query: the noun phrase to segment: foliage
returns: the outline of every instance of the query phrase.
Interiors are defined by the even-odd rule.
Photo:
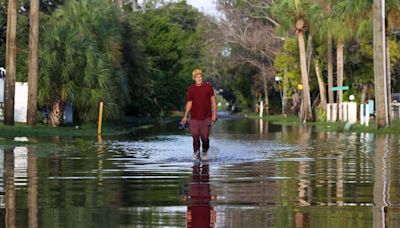
[[[63,102],[73,102],[78,117],[82,120],[96,119],[99,100],[106,101],[106,118],[117,118],[124,114],[139,116],[149,116],[168,115],[174,111],[183,109],[186,88],[191,82],[191,72],[194,67],[206,68],[206,78],[225,90],[223,95],[229,97],[229,102],[246,109],[251,109],[257,98],[255,91],[261,89],[255,76],[261,72],[248,64],[237,66],[237,54],[257,53],[264,50],[257,46],[252,46],[252,50],[246,50],[233,43],[215,43],[216,38],[223,38],[226,34],[210,37],[210,29],[219,23],[216,19],[211,26],[208,19],[184,1],[176,3],[166,3],[157,0],[149,1],[145,10],[133,13],[129,10],[121,11],[111,0],[40,0],[40,79],[39,90],[40,107],[50,106],[55,98],[61,98]],[[361,92],[361,85],[373,84],[373,56],[371,16],[372,1],[352,0],[304,0],[258,1],[254,0],[238,1],[218,1],[240,12],[241,21],[258,21],[274,28],[265,40],[278,39],[276,29],[285,34],[285,44],[281,50],[277,52],[271,48],[265,48],[275,56],[274,65],[276,72],[271,69],[270,75],[282,77],[287,98],[297,90],[297,86],[301,81],[301,77],[298,56],[298,45],[296,39],[288,37],[293,35],[295,20],[299,18],[305,19],[305,36],[314,35],[314,49],[313,58],[318,58],[323,75],[326,78],[326,32],[333,31],[334,38],[345,38],[345,85],[350,85],[353,94],[357,97]],[[17,36],[17,81],[26,81],[28,72],[29,0],[19,0]],[[400,65],[399,36],[392,33],[390,44],[390,55],[392,70],[392,82],[395,93],[400,87],[399,79]],[[388,32],[394,31],[398,26],[398,0],[389,0],[387,4]],[[7,0],[0,0],[0,52],[5,53],[5,49]],[[317,93],[316,80],[312,79],[314,71],[310,70],[311,95]],[[0,56],[0,66],[5,66],[5,54]],[[271,63],[254,55],[256,60]],[[279,95],[270,91],[270,96]]]
[[[21,80],[22,77],[22,81],[27,73],[26,67],[24,65],[27,65],[27,53],[24,47],[28,45],[29,31],[29,16],[30,0],[20,0],[16,3],[18,4],[17,27],[17,48],[21,51],[17,53],[17,65],[23,64],[23,68],[18,68],[17,73],[17,79]],[[0,0],[0,26],[1,30],[0,35],[0,53],[4,53],[0,55],[0,66],[5,66],[6,31],[7,29],[7,5],[8,0]],[[50,14],[59,6],[63,4],[64,0],[40,0],[40,22],[46,21]]]
[[[197,67],[201,67],[201,52],[203,44],[202,30],[199,26],[199,22],[202,18],[200,13],[184,2],[167,4],[161,7],[142,12],[135,17],[143,28],[145,33],[144,45],[146,49],[146,54],[150,59],[150,73],[154,92],[148,97],[140,99],[135,108],[138,113],[143,115],[138,104],[143,105],[150,108],[148,114],[154,115],[159,114],[164,115],[168,115],[174,110],[181,109],[184,102],[185,93],[188,85],[192,82],[191,75],[193,68]]]
[[[186,89],[191,82],[191,72],[194,67],[201,67],[202,49],[204,41],[202,36],[203,28],[199,25],[204,16],[184,2],[179,3],[159,4],[159,7],[150,7],[142,12],[123,12],[113,3],[107,0],[65,1],[59,0],[55,1],[41,0],[40,37],[39,45],[40,57],[39,106],[45,108],[60,99],[63,104],[72,101],[77,120],[92,120],[97,118],[99,100],[105,102],[105,118],[115,118],[125,114],[144,116],[168,115],[172,111],[182,108]],[[19,1],[20,10],[18,16],[17,37],[17,81],[26,81],[28,72],[29,0]],[[6,29],[6,0],[0,0],[0,14],[4,15],[0,21],[1,26]],[[5,50],[5,32],[0,35],[0,50]],[[4,65],[5,60],[0,58]]]
[[[310,1],[306,0],[282,0],[274,3],[271,8],[271,12],[275,17],[279,23],[278,32],[280,34],[287,34],[287,32],[292,30],[295,28],[295,24],[297,19],[303,19],[305,23],[305,28],[309,28],[311,25],[311,21],[314,22],[315,14],[319,10],[318,6]]]
[[[253,89],[254,83],[253,85],[254,78],[253,78],[256,73],[254,67],[248,66],[249,65],[244,65],[240,67],[233,68],[230,73],[232,76],[231,80],[227,81],[227,87],[232,90],[235,95],[236,99],[235,105],[239,107],[239,109],[244,110],[248,110],[252,108],[255,104],[251,103],[257,98],[254,88]]]
[[[298,84],[301,84],[301,75],[299,63],[298,52],[298,46],[297,39],[286,36],[282,51],[276,57],[274,62],[274,66],[277,72],[277,75],[282,78],[283,87],[287,87],[285,96],[290,97],[297,89]]]
[[[113,5],[108,3],[104,0],[82,0],[80,1],[70,1],[55,11],[44,27],[41,37],[40,62],[41,61],[38,99],[41,105],[50,105],[60,99],[63,103],[72,102],[81,120],[91,120],[97,117],[99,101],[105,101],[105,118],[117,117],[121,115],[122,108],[128,99],[127,82],[126,74],[122,65],[122,47],[121,26],[119,22],[121,18],[120,11]]]
[[[125,15],[124,19],[121,23],[123,28],[122,34],[123,40],[122,39],[123,51],[123,60],[122,64],[127,75],[128,79],[128,84],[126,85],[129,89],[130,100],[125,109],[125,114],[138,115],[149,113],[157,114],[157,111],[153,107],[150,97],[154,90],[153,81],[150,76],[150,70],[151,62],[149,57],[145,53],[145,46],[143,41],[146,36],[145,30],[139,23],[134,14],[129,14]]]
[[[346,60],[346,66],[350,66],[346,68],[348,77],[349,80],[354,82],[354,83],[359,85],[373,83],[373,44],[369,41],[363,41],[354,43],[350,49],[348,49],[348,54]]]

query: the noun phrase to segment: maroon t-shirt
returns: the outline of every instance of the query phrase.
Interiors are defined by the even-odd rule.
[[[199,86],[198,86],[194,84],[190,86],[189,87],[187,91],[187,101],[192,101],[191,114],[191,118],[197,120],[203,120],[209,118],[211,118],[212,114],[211,103],[211,97],[215,95],[214,94],[212,87],[210,83],[203,83],[203,85]]]

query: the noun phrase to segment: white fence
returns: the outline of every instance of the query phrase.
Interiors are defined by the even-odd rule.
[[[396,102],[393,102],[392,105],[391,112],[393,119],[399,119],[400,117],[400,103]]]
[[[360,104],[360,124],[368,126],[369,125],[370,115],[373,114],[369,112],[371,111],[370,104]]]
[[[337,103],[329,104],[327,106],[327,121],[330,122],[335,122],[339,120],[340,121],[345,122],[356,123],[357,121],[357,103],[355,102],[343,102],[338,105]]]
[[[15,89],[15,96],[14,115],[14,120],[15,122],[19,122],[26,123],[27,119],[27,111],[28,91],[28,83],[18,82],[16,82]]]
[[[27,119],[27,110],[28,90],[28,83],[18,82],[17,81],[15,85],[14,116],[14,120],[15,122],[19,122],[26,123]],[[4,99],[4,80],[0,78],[0,103],[2,103],[3,105]],[[0,118],[3,119],[3,107],[0,107]]]
[[[0,78],[0,103],[4,103],[4,84],[5,80],[2,78]]]

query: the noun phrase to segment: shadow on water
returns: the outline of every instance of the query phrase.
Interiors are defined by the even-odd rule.
[[[83,142],[63,141],[12,146],[0,148],[0,227],[195,227],[199,225],[219,227],[400,227],[400,153],[400,139],[395,136],[383,135],[318,132],[309,127],[277,126],[262,120],[234,119],[224,118],[213,125],[208,162],[192,162],[191,138],[188,132],[178,130],[176,124],[172,123],[145,130],[140,135],[106,138]]]

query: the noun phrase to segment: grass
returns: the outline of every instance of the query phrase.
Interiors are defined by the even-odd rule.
[[[400,134],[400,120],[394,120],[388,127],[384,128],[377,128],[375,122],[371,121],[368,126],[362,125],[358,123],[352,124],[349,129],[346,129],[345,123],[338,123],[322,122],[318,122],[316,123],[317,127],[320,130],[324,130],[342,132],[348,131],[347,132],[362,133],[366,133],[387,134]],[[329,128],[331,129],[327,129],[327,127]]]
[[[272,123],[274,124],[283,125],[299,125],[300,123],[299,119],[297,116],[291,115],[284,116],[282,115],[264,115],[262,119],[267,120]],[[249,112],[245,113],[240,113],[247,118],[254,119],[259,119],[259,115],[256,113],[252,113]]]
[[[72,136],[76,137],[97,136],[97,124],[88,124],[76,126],[71,126],[73,125],[55,127],[47,125],[39,124],[34,127],[28,126],[25,124],[17,123],[13,126],[6,126],[0,121],[0,137],[9,138],[9,137],[48,136]],[[109,122],[104,122],[102,132],[102,136],[114,136],[134,133],[136,130],[150,127],[157,123],[164,122],[176,121],[181,117],[159,118],[145,118],[125,117],[117,121]],[[392,122],[390,126],[386,128],[377,129],[373,120],[368,127],[357,123],[348,128],[344,123],[330,122],[315,122],[307,123],[307,125],[315,126],[318,131],[343,132],[367,133],[390,134],[400,134],[400,119]],[[262,118],[274,124],[281,125],[301,125],[298,117],[293,115],[284,116],[282,115],[266,115]],[[259,119],[258,113],[241,113],[244,117],[252,119]]]
[[[0,125],[0,137],[7,137],[50,136],[74,136],[78,137],[93,136],[97,136],[97,124],[69,125],[55,127],[48,125],[38,124],[34,127],[28,126],[23,123],[17,123],[13,126],[5,126],[1,120]],[[115,121],[103,121],[102,136],[114,136],[118,135],[131,134],[140,129],[148,128],[154,125],[162,122],[164,123],[172,121],[176,121],[178,117],[164,118],[143,118],[129,117],[125,117]]]
[[[305,123],[308,125],[315,126],[318,131],[343,132],[367,133],[388,134],[400,134],[400,120],[396,120],[391,123],[389,127],[383,128],[378,129],[374,121],[370,122],[369,126],[362,125],[358,123],[346,126],[346,123],[334,122],[327,122],[323,121],[311,122]],[[274,124],[281,125],[302,125],[298,117],[293,115],[284,116],[280,114],[278,115],[264,115],[263,119],[267,120]],[[258,113],[245,112],[247,113],[240,113],[247,118],[254,119],[259,119]]]
[[[97,135],[97,127],[91,126],[90,125],[84,126],[66,126],[54,127],[52,126],[39,124],[34,127],[28,126],[25,124],[17,123],[13,126],[6,126],[2,123],[0,123],[0,136],[5,137],[9,137],[32,136],[93,136]],[[109,135],[120,134],[121,131],[114,129],[106,127],[103,131],[104,135]]]

